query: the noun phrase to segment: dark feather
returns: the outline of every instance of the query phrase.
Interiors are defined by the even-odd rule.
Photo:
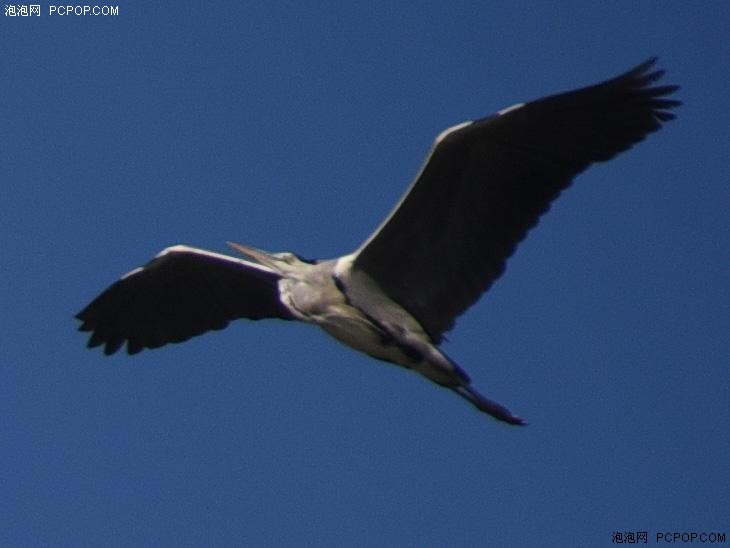
[[[91,331],[88,347],[104,346],[105,354],[114,354],[126,341],[128,353],[134,354],[145,348],[156,348],[169,343],[181,342],[210,330],[222,329],[232,320],[239,318],[257,319],[268,318],[292,319],[291,313],[280,303],[277,285],[280,275],[262,266],[243,260],[183,246],[177,246],[166,250],[143,267],[132,272],[110,286],[76,316],[82,323],[80,331]]]
[[[634,145],[675,117],[670,111],[681,103],[666,97],[678,90],[677,86],[651,86],[663,75],[663,71],[649,72],[656,60],[652,59],[615,78],[596,85],[544,98],[456,128],[438,139],[418,176],[392,214],[363,246],[355,258],[354,267],[361,269],[380,285],[384,292],[411,313],[427,331],[434,342],[439,342],[444,332],[452,328],[456,318],[477,300],[503,273],[506,263],[518,244],[575,176],[595,162],[609,160]]]

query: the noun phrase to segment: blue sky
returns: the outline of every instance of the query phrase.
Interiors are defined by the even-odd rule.
[[[730,4],[677,2],[463,3],[424,3],[417,6],[269,3],[265,7],[184,3],[119,5],[118,17],[49,16],[44,3],[39,17],[2,19],[0,164],[4,181],[0,209],[2,359],[0,363],[0,545],[7,546],[343,546],[608,545],[613,531],[674,532],[730,532],[730,373],[730,284],[728,159],[730,155]],[[239,322],[226,330],[131,358],[88,351],[72,316],[108,284],[170,244],[183,243],[224,251],[226,239],[323,259],[351,251],[374,229],[413,177],[436,134],[449,126],[523,101],[608,78],[656,54],[671,83],[681,84],[679,118],[635,149],[582,175],[511,258],[506,275],[458,323],[443,349],[469,372],[479,388],[531,422],[526,429],[501,425],[416,375],[360,356],[305,325]]]

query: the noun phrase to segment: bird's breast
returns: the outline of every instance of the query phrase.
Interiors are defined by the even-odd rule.
[[[347,346],[376,358],[410,367],[419,357],[396,344],[393,337],[361,310],[350,303],[346,295],[330,274],[325,276],[311,276],[304,279],[282,279],[279,283],[280,300],[287,306],[298,319],[318,325],[331,336]]]
[[[330,276],[318,273],[314,268],[308,275],[297,278],[282,278],[278,284],[279,293],[281,302],[300,320],[318,323],[320,317],[325,316],[333,310],[346,304],[346,298],[339,290]]]

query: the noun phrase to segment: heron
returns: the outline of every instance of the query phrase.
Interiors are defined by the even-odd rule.
[[[656,84],[665,73],[655,68],[656,57],[601,83],[505,108],[493,115],[452,126],[438,135],[417,175],[393,210],[355,251],[334,259],[309,260],[291,252],[267,252],[251,246],[227,242],[239,255],[228,255],[185,245],[174,245],[112,284],[76,315],[81,331],[90,332],[88,348],[102,346],[108,356],[125,345],[129,354],[187,340],[208,331],[222,329],[235,319],[273,319],[304,321],[317,326],[342,343],[373,358],[411,369],[468,401],[480,411],[511,425],[523,425],[527,422],[473,387],[468,373],[440,349],[445,333],[453,328],[456,320],[503,274],[508,258],[563,190],[592,163],[608,161],[639,142],[676,116],[671,111],[682,103],[670,97],[680,86]]]

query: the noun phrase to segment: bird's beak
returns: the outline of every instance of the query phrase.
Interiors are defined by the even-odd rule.
[[[259,263],[270,268],[276,268],[276,259],[266,252],[256,248],[232,242],[226,242],[230,247],[243,254],[253,259]]]

